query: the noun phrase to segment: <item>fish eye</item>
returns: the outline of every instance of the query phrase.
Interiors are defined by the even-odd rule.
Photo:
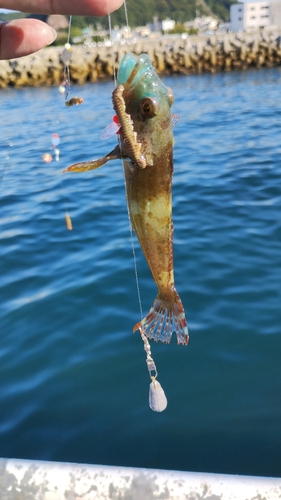
[[[155,100],[149,98],[145,98],[140,101],[140,112],[144,117],[149,118],[150,118],[156,115],[157,113],[157,104]]]
[[[168,100],[170,107],[173,105],[174,101],[174,95],[172,89],[169,87],[167,87],[167,94]]]

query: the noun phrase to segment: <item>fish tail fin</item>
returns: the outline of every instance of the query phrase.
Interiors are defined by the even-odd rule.
[[[137,329],[148,338],[157,341],[159,340],[165,343],[170,343],[173,332],[175,332],[177,337],[177,343],[180,344],[187,345],[189,337],[187,325],[183,306],[180,298],[175,289],[173,299],[174,300],[168,301],[164,300],[157,296],[148,314],[138,323],[133,328],[134,333]]]

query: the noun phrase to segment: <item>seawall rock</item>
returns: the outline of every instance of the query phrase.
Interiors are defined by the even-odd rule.
[[[250,67],[256,68],[277,66],[281,64],[281,30],[269,32],[216,34],[209,36],[189,36],[185,39],[178,37],[171,38],[163,37],[156,40],[142,40],[130,45],[115,45],[111,47],[90,47],[74,46],[69,66],[72,83],[80,84],[113,78],[114,68],[117,70],[120,62],[125,53],[131,52],[137,54],[144,52],[149,55],[159,74],[199,74],[203,72],[209,72],[214,73],[218,71],[244,70]],[[44,86],[59,85],[64,79],[64,65],[60,58],[63,47],[48,47],[35,54],[23,58],[6,61],[0,61],[0,88],[31,86]]]

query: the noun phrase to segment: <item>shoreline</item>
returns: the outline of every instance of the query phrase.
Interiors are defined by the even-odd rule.
[[[273,67],[281,64],[281,30],[265,30],[261,32],[249,33],[234,33],[207,35],[192,35],[184,39],[180,37],[175,38],[163,37],[156,40],[149,40],[143,39],[131,45],[115,45],[111,47],[95,47],[73,46],[70,68],[71,83],[78,84],[83,84],[87,82],[98,82],[113,79],[114,65],[117,70],[123,55],[132,52],[138,55],[143,52],[147,53],[155,66],[159,75],[181,74],[185,75],[237,70],[245,70],[249,68]],[[22,58],[5,61],[0,61],[0,88],[14,87],[15,88],[39,86],[59,86],[64,79],[64,66],[59,57],[64,47],[48,47],[36,53]]]

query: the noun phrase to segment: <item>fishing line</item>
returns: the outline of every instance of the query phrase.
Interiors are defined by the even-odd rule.
[[[70,91],[70,72],[69,65],[71,58],[72,54],[70,52],[72,49],[70,43],[70,38],[72,19],[72,15],[70,15],[69,20],[68,32],[67,39],[67,44],[66,44],[63,52],[60,56],[64,63],[64,71],[65,91],[65,103],[67,103],[67,98]],[[71,218],[67,209],[66,200],[65,196],[63,196],[63,200],[65,207],[65,216],[66,226],[69,231],[73,229]],[[63,54],[65,50],[65,60],[63,60]],[[67,50],[69,54],[68,58],[67,55],[68,55]]]
[[[111,51],[112,63],[113,69],[114,83],[115,89],[117,85],[117,74],[115,60],[114,54],[114,50],[112,44],[112,30],[111,17],[109,11],[109,6],[107,1],[108,15],[108,21],[109,31],[110,41],[112,49]]]
[[[66,84],[65,101],[67,101],[67,98],[70,91],[70,72],[69,65],[71,58],[72,54],[70,52],[72,52],[72,48],[70,44],[70,37],[72,18],[72,14],[69,19],[68,35],[67,42],[65,49],[69,51],[69,55],[69,59],[65,61],[64,68],[64,76],[67,83]]]
[[[2,200],[3,194],[2,190],[2,186],[4,179],[4,177],[7,176],[7,175],[10,170],[12,165],[9,151],[6,151],[5,154],[5,161],[4,166],[1,172],[0,181],[0,196]],[[10,140],[5,140],[6,143],[10,148],[14,146],[14,143]]]
[[[124,6],[125,16],[126,24],[127,28],[129,28],[128,15],[127,7],[126,2],[126,0],[124,2]]]
[[[72,47],[70,43],[70,39],[72,20],[72,14],[69,17],[69,24],[68,29],[67,42],[64,46],[62,53],[60,54],[60,58],[64,65],[64,70],[63,74],[64,79],[62,83],[59,87],[59,91],[65,98],[65,105],[68,107],[81,104],[84,100],[80,97],[75,97],[68,100],[68,95],[69,97],[71,83],[70,72],[70,63],[72,56]],[[68,230],[72,230],[73,226],[72,227],[72,222],[69,214],[66,207],[65,214],[66,225]],[[66,201],[64,196],[64,201],[65,207],[66,205]]]
[[[64,47],[64,49],[60,55],[60,59],[64,64],[64,80],[62,84],[60,85],[59,90],[65,97],[65,102],[67,102],[67,100],[70,90],[70,71],[69,66],[72,55],[72,48],[70,42],[70,38],[72,19],[72,15],[70,15],[68,29],[67,42]]]
[[[59,87],[59,91],[65,96],[65,106],[69,107],[82,104],[83,100],[81,97],[74,97],[68,100],[68,96],[70,92],[70,84],[71,86],[70,77],[70,63],[72,56],[73,49],[70,43],[70,35],[71,31],[72,15],[70,15],[69,20],[67,43],[64,45],[64,49],[60,55],[60,59],[64,65],[64,80]]]
[[[127,196],[126,183],[124,171],[124,161],[122,158],[123,170],[123,177],[126,196],[127,207],[128,219],[129,219],[130,235],[133,256],[135,277],[140,313],[140,318],[143,319],[143,313],[141,296],[138,275],[136,254],[134,242],[133,230],[131,222],[129,213]],[[114,50],[112,40],[112,29],[111,16],[109,12],[109,7],[107,1],[108,13],[108,22],[110,39],[112,50],[113,71],[114,75],[114,83],[115,89],[117,86],[117,73],[114,54]],[[124,5],[126,24],[129,28],[128,21],[128,13],[127,11],[126,0],[124,1]],[[121,140],[119,135],[118,139],[120,150],[122,150]]]
[[[1,173],[0,180],[0,190],[1,190],[4,177],[8,172],[11,166],[10,159],[10,154],[7,152],[5,156],[5,160],[4,167]],[[8,145],[9,147],[13,147],[14,145],[15,144],[11,141],[5,141]]]
[[[127,211],[129,223],[131,244],[133,256],[136,285],[141,319],[143,318],[143,313],[139,281],[138,275],[136,254],[134,242],[133,231],[128,207],[126,185],[124,170],[124,161],[122,158],[123,170],[123,177],[126,196]],[[114,50],[112,42],[112,29],[111,16],[109,12],[109,6],[107,1],[108,13],[108,22],[110,39],[112,50],[113,73],[114,75],[114,83],[115,89],[117,86],[117,73],[114,54]],[[126,0],[124,1],[124,5],[126,24],[128,28],[128,15],[127,11]],[[118,139],[120,150],[122,149],[121,141],[118,135]]]
[[[158,412],[162,412],[167,407],[167,399],[164,391],[160,383],[156,380],[158,373],[156,366],[151,354],[151,349],[149,341],[142,331],[140,326],[139,331],[144,344],[144,349],[146,353],[146,361],[147,367],[151,381],[149,388],[149,405],[152,410]],[[134,240],[133,229],[130,216],[127,196],[126,181],[125,176],[124,161],[122,158],[123,168],[123,176],[125,191],[128,219],[129,221],[130,235],[134,265],[134,269],[139,307],[141,321],[143,318],[143,311],[137,266],[137,261]],[[114,86],[117,87],[117,75],[112,38],[112,32],[111,17],[109,11],[108,1],[107,0],[108,14],[108,22],[111,46],[112,50],[113,71],[114,75]],[[129,32],[128,12],[127,9],[126,0],[124,0],[124,6],[126,25]],[[120,136],[118,136],[120,150],[121,152],[122,148]]]

